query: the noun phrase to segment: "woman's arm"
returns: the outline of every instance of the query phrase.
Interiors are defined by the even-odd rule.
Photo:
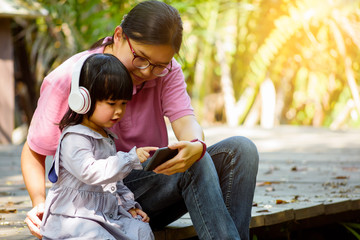
[[[175,135],[179,142],[180,141],[190,141],[197,138],[203,140],[204,140],[204,134],[202,129],[200,125],[197,121],[195,116],[191,115],[187,115],[187,116],[182,117],[172,122],[171,125]]]
[[[32,202],[33,210],[29,211],[25,220],[26,223],[31,233],[38,238],[42,237],[40,233],[40,228],[43,212],[44,214],[44,204],[46,195],[45,184],[45,160],[46,156],[37,153],[31,150],[26,141],[22,150],[21,161],[21,165],[24,181]]]
[[[179,154],[172,159],[157,167],[154,172],[163,174],[167,175],[171,175],[178,172],[184,172],[194,164],[200,157],[202,155],[203,147],[202,143],[198,142],[189,142],[192,140],[197,138],[203,140],[204,138],[203,130],[193,115],[187,115],[176,120],[171,123],[174,133],[179,142],[169,145],[169,148],[174,149],[179,149]]]
[[[46,156],[37,153],[30,149],[26,141],[22,150],[21,161],[21,167],[24,180],[25,184],[30,196],[32,203],[33,207],[37,206],[40,203],[44,203],[46,198],[45,183],[45,160]]]

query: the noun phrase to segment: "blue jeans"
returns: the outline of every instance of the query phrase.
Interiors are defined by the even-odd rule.
[[[136,199],[141,205],[143,209],[150,217],[150,224],[153,229],[161,228],[179,218],[188,211],[190,215],[199,239],[249,239],[249,227],[251,216],[251,211],[259,159],[256,146],[248,139],[244,137],[231,137],[209,147],[204,157],[183,173],[179,173],[169,176],[136,170],[132,171],[128,177],[124,179],[124,182],[134,194]]]

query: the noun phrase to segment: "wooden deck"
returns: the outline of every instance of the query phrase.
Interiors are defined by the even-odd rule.
[[[327,129],[282,126],[274,129],[268,130],[257,128],[240,128],[214,127],[204,129],[208,145],[214,143],[226,137],[240,135],[248,137],[254,141],[258,148],[260,156],[260,161],[253,207],[252,212],[251,233],[256,235],[261,239],[270,239],[269,235],[274,236],[283,234],[287,231],[303,229],[318,225],[341,221],[349,221],[360,218],[360,130],[336,131],[331,131]],[[24,186],[22,179],[20,167],[20,147],[6,147],[0,145],[0,239],[34,239],[29,233],[23,222],[26,212],[30,209],[31,203]],[[157,240],[190,238],[196,235],[188,214],[170,225],[162,231],[154,232]],[[174,136],[170,134],[170,141],[174,141]]]
[[[265,235],[270,232],[275,237],[284,233],[284,229],[290,231],[342,221],[350,221],[354,219],[360,219],[360,130],[332,131],[320,128],[282,126],[271,130],[238,128],[208,128],[205,132],[208,144],[214,143],[228,136],[241,135],[248,137],[254,141],[258,148],[260,156],[257,184],[252,211],[251,232],[259,236],[266,236],[265,239],[270,239]],[[191,225],[191,221],[187,213],[183,218],[172,224],[165,230],[157,233],[157,239],[178,239],[195,236],[195,232]]]

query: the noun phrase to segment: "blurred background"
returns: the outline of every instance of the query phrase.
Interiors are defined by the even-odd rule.
[[[187,1],[175,0],[165,2],[178,9],[183,19],[184,33],[182,49],[176,58],[182,65],[187,85],[198,119],[203,126],[223,125],[271,128],[277,125],[303,125],[329,128],[335,130],[349,128],[360,128],[360,101],[359,92],[360,78],[360,1],[350,0],[198,0]],[[27,127],[35,109],[43,77],[73,54],[87,49],[100,38],[112,35],[116,26],[120,24],[122,18],[138,1],[94,0],[37,0],[0,0],[0,42],[4,51],[0,56],[1,89],[0,100],[0,143],[21,143],[26,135]],[[8,74],[3,74],[4,66]]]

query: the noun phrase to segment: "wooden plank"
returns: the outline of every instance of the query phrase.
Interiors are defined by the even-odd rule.
[[[265,159],[260,159],[261,161],[259,167],[259,174],[258,181],[266,181],[270,182],[274,181],[289,182],[300,182],[309,183],[313,182],[318,183],[340,183],[342,182],[348,184],[353,183],[359,185],[360,179],[359,168],[360,170],[360,160],[359,156],[355,156],[351,159],[347,158],[348,161],[339,161],[335,159],[331,160],[332,156],[326,154],[326,158],[328,162],[323,161],[297,162],[295,160],[269,161]],[[279,153],[278,159],[282,157]],[[310,159],[311,155],[306,158]]]
[[[189,214],[187,213],[179,219],[170,224],[165,228],[163,230],[155,231],[154,233],[156,240],[161,240],[172,239],[176,240],[177,239],[183,239],[190,238],[196,236],[197,236],[197,234],[194,228]]]
[[[255,215],[257,216],[252,216],[250,223],[250,228],[253,228],[265,226],[265,222],[264,217],[263,215]]]
[[[179,239],[184,239],[193,237],[197,236],[197,234],[193,226],[191,226],[193,225],[181,228],[175,228],[167,227],[165,230],[166,239],[176,240]]]
[[[179,219],[168,225],[169,229],[170,228],[185,227],[192,226],[192,221],[190,217],[189,213],[184,214],[180,219]]]
[[[165,230],[158,230],[160,231],[155,231],[153,232],[154,234],[155,239],[158,240],[166,240],[166,234]]]
[[[349,199],[343,200],[345,199],[332,199],[331,202],[328,202],[324,203],[325,209],[325,214],[327,215],[339,213],[350,211],[352,210],[352,201]]]
[[[259,191],[256,191],[254,202],[257,205],[252,207],[252,219],[250,227],[252,228],[257,227],[268,226],[279,223],[294,220],[294,213],[290,203],[278,204],[277,205],[276,200],[273,196],[266,194],[268,193],[259,194]]]
[[[360,210],[360,198],[356,199],[352,199],[351,202],[351,209],[355,211],[356,210]]]
[[[264,220],[264,226],[269,226],[289,221],[294,220],[294,213],[293,209],[289,209],[283,208],[274,207],[271,209],[271,213],[265,213],[263,214]]]
[[[323,204],[311,203],[306,204],[302,203],[303,204],[295,204],[297,203],[293,204],[292,205],[294,212],[294,220],[300,220],[308,218],[310,218],[322,215],[325,213],[325,208]]]

